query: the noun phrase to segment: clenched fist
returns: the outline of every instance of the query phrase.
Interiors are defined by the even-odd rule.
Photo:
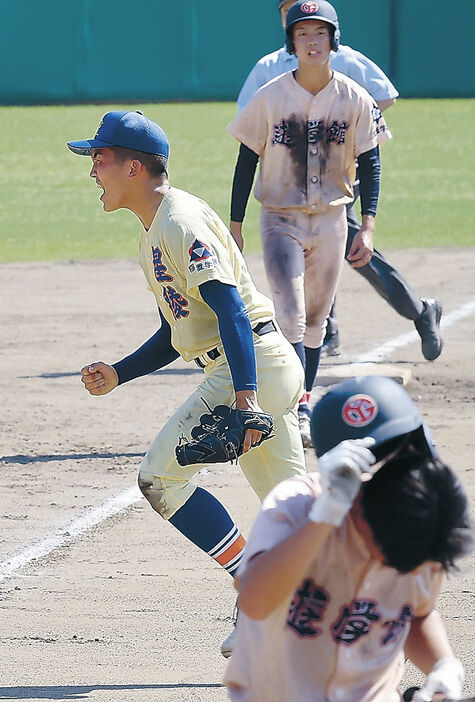
[[[100,362],[96,362],[85,366],[81,370],[81,380],[90,394],[98,396],[107,394],[113,390],[118,384],[118,376],[116,370],[110,365]]]

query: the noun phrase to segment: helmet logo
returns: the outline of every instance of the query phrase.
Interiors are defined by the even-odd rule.
[[[355,428],[363,427],[371,423],[378,413],[378,407],[375,399],[368,395],[360,394],[352,396],[345,401],[341,412],[343,421],[348,425]]]
[[[318,4],[315,2],[304,2],[301,6],[301,11],[307,13],[312,14],[318,11]]]

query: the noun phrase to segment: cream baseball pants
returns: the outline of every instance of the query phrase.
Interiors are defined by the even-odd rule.
[[[347,235],[346,208],[342,205],[328,208],[324,213],[310,215],[296,210],[261,209],[260,227],[265,268],[275,306],[277,321],[287,339],[292,343],[303,342],[308,348],[317,348],[322,345],[325,333],[326,322],[339,282],[344,260]]]
[[[246,478],[261,501],[275,485],[285,479],[305,472],[304,454],[298,426],[297,405],[303,391],[303,369],[297,354],[279,330],[261,336],[253,335],[256,356],[259,404],[263,411],[271,413],[274,419],[274,436],[240,457],[239,464]],[[221,404],[231,406],[235,398],[231,375],[224,353],[205,365],[203,381],[160,431],[144,457],[139,474],[139,486],[153,508],[167,520],[191,497],[196,487],[192,482],[193,475],[203,468],[203,464],[180,466],[176,460],[175,449],[181,435],[189,439],[192,426],[199,424],[200,415],[208,412],[204,400],[212,407]]]

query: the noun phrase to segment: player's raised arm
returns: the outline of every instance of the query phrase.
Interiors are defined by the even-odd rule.
[[[138,349],[130,355],[112,365],[117,372],[119,384],[122,384],[128,381],[141,376],[147,375],[169,364],[178,358],[179,354],[172,345],[171,340],[171,328],[160,310],[161,325],[157,332]]]
[[[119,385],[141,376],[147,375],[167,365],[178,358],[179,354],[173,347],[171,343],[171,328],[160,311],[162,325],[141,347],[125,358],[111,365],[101,362],[87,365],[81,370],[82,380],[90,394],[97,395],[103,395],[110,392]]]
[[[350,510],[361,485],[362,475],[371,473],[371,466],[376,459],[369,449],[375,442],[371,437],[363,440],[351,441],[344,441],[328,452],[320,459],[319,466],[322,477],[322,492],[315,499],[309,511],[307,523],[286,539],[250,562],[239,581],[238,586],[240,607],[250,617],[256,619],[264,619],[295,589],[326,540],[331,530],[339,526]]]

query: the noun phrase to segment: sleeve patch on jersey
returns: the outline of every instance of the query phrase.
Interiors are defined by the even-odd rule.
[[[375,104],[374,104],[372,109],[372,113],[373,121],[375,125],[377,135],[388,130],[384,120],[381,109]]]
[[[206,269],[212,269],[215,265],[215,258],[208,248],[198,240],[195,240],[193,244],[189,249],[190,261],[188,268],[191,273],[200,271]]]
[[[207,248],[207,247],[197,240],[196,239],[191,247],[190,246],[189,252],[190,258],[190,262],[199,261],[213,257],[211,253]]]

